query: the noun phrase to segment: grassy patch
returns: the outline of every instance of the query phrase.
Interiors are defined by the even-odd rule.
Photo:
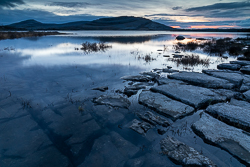
[[[84,42],[82,45],[83,46],[79,49],[83,50],[86,54],[93,52],[98,52],[100,51],[105,52],[108,48],[112,48],[112,46],[104,43],[103,42],[97,43]]]
[[[180,65],[189,66],[193,66],[202,65],[207,67],[208,65],[209,67],[210,61],[207,57],[207,59],[201,59],[199,55],[195,55],[194,54],[190,55],[187,55],[182,58],[169,58],[168,60],[176,63],[178,67]]]

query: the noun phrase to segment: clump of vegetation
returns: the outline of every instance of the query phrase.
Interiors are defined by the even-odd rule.
[[[244,54],[243,48],[247,45],[244,44],[245,39],[236,39],[228,38],[216,39],[214,38],[210,40],[197,40],[186,43],[188,44],[180,43],[180,42],[175,45],[174,44],[174,49],[180,51],[193,51],[197,49],[199,49],[203,50],[203,52],[207,53],[210,55],[218,55],[222,56],[223,54],[228,53],[229,55],[236,56]]]
[[[146,63],[150,62],[154,60],[156,60],[156,58],[154,58],[149,54],[147,54],[144,56],[139,55],[137,58],[138,58],[138,60],[142,59],[146,61]]]
[[[58,35],[62,33],[56,32],[52,32],[54,31],[48,32],[37,32],[33,31],[25,32],[14,32],[10,31],[8,32],[0,32],[0,40],[8,39],[12,39],[26,37],[39,37],[49,35]]]
[[[167,60],[171,61],[176,62],[177,66],[181,65],[188,66],[193,66],[202,65],[207,67],[210,63],[210,60],[208,58],[204,59],[201,59],[199,55],[195,55],[194,54],[190,55],[187,55],[182,58],[170,58]]]
[[[100,51],[105,52],[108,48],[112,48],[112,46],[104,43],[103,42],[95,43],[85,42],[81,45],[83,46],[79,49],[83,50],[86,54],[93,52],[98,52]]]

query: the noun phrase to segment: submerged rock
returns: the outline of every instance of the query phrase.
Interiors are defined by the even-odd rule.
[[[150,89],[154,92],[157,92],[165,95],[171,98],[176,100],[181,101],[181,102],[194,107],[198,109],[209,105],[217,102],[221,102],[225,101],[230,98],[228,93],[228,95],[227,96],[220,94],[216,93],[209,89],[190,85],[187,85],[179,83],[171,83],[163,85],[157,87],[153,87]]]
[[[221,88],[226,89],[233,89],[235,86],[235,84],[229,82],[229,81],[222,79],[213,77],[202,73],[192,72],[179,72],[181,73],[176,73],[172,75],[168,75],[168,78],[172,79],[181,80],[185,82],[187,82],[193,85],[195,85],[208,88],[213,88],[217,89]]]
[[[128,108],[130,105],[131,104],[129,100],[123,97],[118,95],[114,96],[111,96],[103,95],[97,98],[93,99],[93,102],[99,105],[108,105],[114,107],[124,108]]]
[[[223,103],[218,103],[220,104],[210,105],[211,106],[207,107],[206,112],[212,115],[216,118],[218,118],[224,122],[239,128],[250,131],[250,114],[249,109],[244,108],[239,106],[236,106],[231,104]]]
[[[204,156],[193,148],[183,143],[172,137],[168,136],[168,137],[164,139],[160,142],[162,153],[166,155],[172,160],[173,160],[179,164],[183,165],[184,166],[191,166],[210,167],[215,167],[216,165],[208,158]]]
[[[146,89],[146,86],[141,85],[138,85],[134,86],[130,86],[125,88],[124,90],[124,94],[125,94],[129,97],[133,95],[137,94],[138,90],[142,89]]]
[[[170,68],[166,68],[161,71],[168,73],[172,73],[179,72],[179,70],[175,70]]]
[[[139,103],[140,103],[154,110],[160,114],[171,118],[171,119],[175,120],[179,118],[183,117],[192,113],[193,111],[194,113],[194,108],[187,105],[178,101],[174,100],[171,99],[159,93],[155,93],[148,91],[143,91],[139,96]]]
[[[131,81],[140,82],[148,82],[154,80],[154,77],[146,75],[139,75],[135,76],[125,76],[120,78],[123,80]]]
[[[247,164],[250,165],[250,135],[249,135],[244,131],[228,125],[212,117],[205,113],[202,113],[201,116],[200,120],[196,122],[192,125],[192,128],[196,134],[203,138],[205,141],[211,143],[220,147],[224,149],[236,157],[237,157],[243,161]]]
[[[181,58],[185,55],[173,55],[173,58]]]
[[[101,87],[94,88],[91,90],[98,90],[104,92],[109,89],[108,88],[107,86],[105,86]]]
[[[242,65],[236,64],[225,63],[217,65],[218,70],[219,69],[223,69],[236,70],[240,70],[241,66]]]
[[[146,122],[142,122],[136,119],[135,118],[132,122],[132,124],[129,128],[133,129],[135,131],[140,134],[144,134],[148,132],[147,131],[153,127],[153,126]]]
[[[149,123],[154,126],[158,124],[159,125],[160,125],[164,127],[168,127],[170,124],[167,120],[160,116],[158,116],[149,111],[147,111],[147,112],[143,114],[139,113],[137,113],[137,116],[144,121],[145,121]]]

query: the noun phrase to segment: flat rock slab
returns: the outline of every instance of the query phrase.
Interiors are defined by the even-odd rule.
[[[246,132],[242,130],[226,124],[220,121],[205,113],[202,113],[200,120],[196,122],[192,125],[192,128],[196,134],[200,136],[207,142],[211,143],[220,147],[224,149],[236,157],[240,159],[246,163],[246,164],[250,165],[250,135]]]
[[[226,103],[217,103],[219,104],[211,105],[208,108],[207,106],[206,112],[221,120],[234,126],[246,130],[248,129],[250,132],[250,112],[248,109],[230,104]]]
[[[143,134],[145,135],[149,129],[153,128],[153,126],[146,122],[142,122],[136,119],[135,118],[132,122],[131,126],[129,128],[137,132],[138,133],[143,135]]]
[[[246,65],[248,66],[244,66],[239,70],[243,73],[246,74],[250,74],[250,65]]]
[[[250,65],[250,61],[238,60],[240,61],[230,61],[230,64],[238,64],[242,66]]]
[[[169,121],[168,121],[164,118],[160,116],[158,116],[149,111],[145,112],[144,114],[138,113],[137,114],[138,117],[144,121],[149,123],[154,126],[158,124],[159,125],[163,126],[164,127],[168,127],[170,125]]]
[[[183,84],[188,84],[184,82],[179,80],[170,79],[163,77],[157,79],[156,80],[158,84],[158,85],[162,85],[172,83],[178,83],[176,82]]]
[[[210,75],[214,77],[224,79],[230,81],[230,82],[235,84],[237,86],[235,87],[240,87],[242,85],[244,77],[243,77],[242,73],[238,72],[234,72],[227,70],[229,71],[225,70],[202,70],[203,73]]]
[[[142,82],[148,82],[154,80],[154,77],[147,75],[139,75],[135,76],[125,76],[120,78],[120,79],[129,81]]]
[[[250,90],[244,93],[243,94],[247,101],[250,102]]]
[[[171,119],[175,120],[179,118],[181,118],[194,112],[196,110],[192,107],[190,107],[190,106],[175,100],[169,98],[159,93],[154,93],[150,91],[143,91],[139,96],[139,103],[140,103],[158,112],[159,114],[170,117]]]
[[[219,94],[209,89],[195,86],[182,84],[178,83],[168,83],[170,84],[162,85],[157,87],[153,87],[150,89],[154,92],[158,92],[176,100],[181,101],[181,102],[194,107],[198,109],[206,106],[210,104],[210,103],[221,102],[225,101],[230,98],[231,91],[228,90],[228,95]],[[221,91],[225,93],[225,90]]]
[[[193,148],[183,143],[172,137],[168,136],[168,137],[164,139],[160,142],[162,153],[167,155],[171,160],[173,160],[184,166],[191,166],[210,167],[215,167],[216,165],[208,158],[204,156]]]
[[[226,89],[233,89],[235,86],[235,84],[229,82],[229,81],[222,79],[213,77],[202,73],[192,72],[179,72],[181,73],[176,73],[172,75],[168,75],[168,78],[173,79],[179,80],[190,83],[190,84],[199,86],[208,88],[221,89],[219,88]]]
[[[129,100],[121,96],[108,96],[104,95],[102,96],[101,96],[95,99],[93,99],[93,102],[99,105],[108,105],[114,107],[124,108],[128,108],[130,105],[131,104]]]
[[[243,107],[244,108],[250,110],[250,103],[249,103],[245,101],[237,100],[233,98],[233,99],[230,100],[230,104],[237,106]]]
[[[240,70],[241,66],[242,65],[236,64],[225,63],[217,65],[218,70],[219,69],[223,69],[236,70]]]

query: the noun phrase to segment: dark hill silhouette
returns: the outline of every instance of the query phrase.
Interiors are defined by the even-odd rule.
[[[156,22],[151,21],[151,20],[139,17],[127,16],[122,16],[120,17],[106,18],[102,18],[97,20],[91,21],[84,21],[72,22],[61,24],[47,24],[39,22],[35,20],[27,20],[12,24],[5,26],[10,29],[29,30],[173,30],[173,28]]]

